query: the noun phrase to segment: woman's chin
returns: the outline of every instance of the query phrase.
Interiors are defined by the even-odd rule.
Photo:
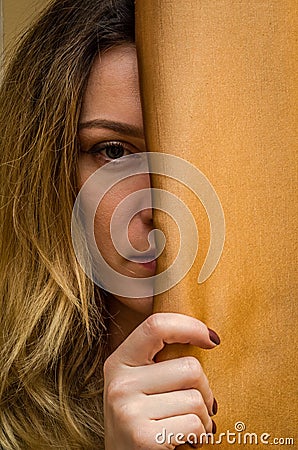
[[[131,310],[141,314],[145,316],[148,316],[152,314],[153,310],[153,296],[148,297],[144,298],[131,298],[114,295],[115,298],[123,305]]]

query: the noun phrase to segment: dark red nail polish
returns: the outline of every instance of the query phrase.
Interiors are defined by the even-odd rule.
[[[214,400],[212,408],[213,415],[216,415],[218,410],[218,405],[216,400],[214,397]]]
[[[209,333],[209,337],[210,339],[214,344],[219,345],[220,343],[220,339],[216,332],[213,330],[209,328],[208,327]]]
[[[216,432],[216,430],[217,428],[215,423],[212,419],[212,433],[215,434]]]

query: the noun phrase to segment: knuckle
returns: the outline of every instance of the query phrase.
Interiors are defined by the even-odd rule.
[[[105,361],[103,365],[103,373],[105,378],[113,369],[114,365],[113,360],[113,353],[112,355],[108,357]]]
[[[138,414],[137,412],[139,409],[137,404],[136,406],[132,400],[128,401],[130,402],[121,402],[117,407],[117,414],[122,423],[131,423],[136,419]]]
[[[136,448],[140,450],[147,450],[148,448],[149,441],[148,439],[147,432],[144,431],[144,427],[141,427],[135,426],[132,432],[131,438],[133,446],[133,448]]]
[[[121,378],[114,378],[114,379],[110,381],[106,387],[106,394],[105,394],[108,401],[113,401],[123,397],[127,392],[129,387],[127,382],[125,379]]]
[[[175,444],[169,443],[167,441],[167,444],[166,442],[162,448],[165,450],[175,450],[176,447]],[[156,449],[159,448],[160,450],[160,443],[158,448],[157,446]]]
[[[151,315],[145,320],[144,325],[146,334],[147,333],[150,335],[155,334],[160,330],[161,326],[161,314],[157,313]]]
[[[143,422],[137,422],[136,420],[137,425],[132,428],[130,436],[131,444],[131,448],[141,450],[156,449],[173,450],[177,447],[173,443],[165,442],[161,447],[161,444],[156,442],[155,437],[156,437],[157,429],[149,425],[144,426]]]
[[[191,373],[193,377],[197,378],[201,377],[202,373],[202,369],[200,364],[198,360],[194,357],[190,356],[191,357],[182,358],[184,359],[183,364],[185,368],[186,371]]]
[[[196,407],[199,407],[204,403],[203,400],[201,393],[196,389],[190,389],[188,392],[189,400],[190,404]]]
[[[107,360],[104,362],[103,369],[104,378],[106,378],[109,371],[110,366],[110,362]]]
[[[202,424],[200,418],[195,414],[189,414],[188,422],[191,428],[195,434],[199,435],[202,431]]]

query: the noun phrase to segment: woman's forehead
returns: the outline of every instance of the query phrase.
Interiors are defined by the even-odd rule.
[[[104,53],[96,58],[92,67],[83,100],[80,122],[84,122],[100,118],[105,119],[137,124],[142,123],[137,61],[136,50],[132,45],[121,45],[108,50]]]

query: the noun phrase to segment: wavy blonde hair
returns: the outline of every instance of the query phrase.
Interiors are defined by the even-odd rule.
[[[77,263],[72,246],[70,228],[71,213],[76,193],[78,143],[76,136],[82,98],[90,69],[95,56],[109,47],[134,40],[133,0],[58,0],[53,2],[21,39],[18,48],[6,71],[0,93],[1,196],[0,223],[0,309],[0,447],[6,450],[27,449],[87,449],[103,448],[102,368],[107,342],[103,301]]]

